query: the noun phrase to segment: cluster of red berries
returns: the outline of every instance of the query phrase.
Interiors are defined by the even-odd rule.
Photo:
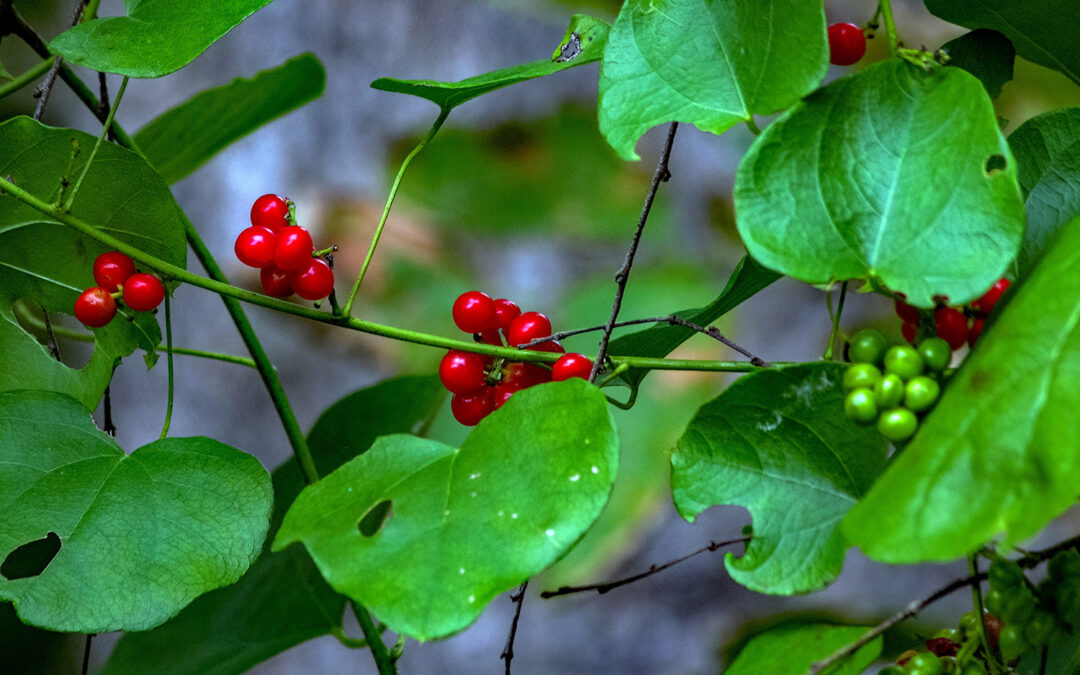
[[[830,63],[843,66],[851,65],[859,61],[866,52],[866,39],[862,30],[853,23],[834,23],[828,27],[828,39],[830,51]]]
[[[74,315],[85,326],[94,328],[106,326],[118,312],[118,299],[135,311],[149,311],[154,309],[164,300],[165,290],[160,280],[152,274],[137,272],[134,261],[123,253],[112,251],[98,255],[93,265],[93,277],[97,285],[84,290],[75,301]]]
[[[1007,278],[1001,278],[986,292],[967,306],[959,308],[940,305],[931,312],[924,312],[898,299],[895,302],[896,313],[904,322],[902,329],[903,338],[914,345],[920,336],[936,335],[945,340],[954,351],[961,348],[966,342],[972,348],[982,331],[985,320],[1011,283]]]
[[[295,224],[289,201],[273,194],[266,194],[254,201],[250,215],[252,225],[241,232],[235,241],[234,250],[237,258],[246,265],[259,269],[262,288],[267,295],[280,298],[288,297],[294,293],[307,300],[319,300],[328,296],[334,289],[334,273],[328,262],[315,254],[312,237],[306,228]]]
[[[565,380],[574,377],[589,379],[593,362],[581,354],[567,353],[558,341],[549,340],[526,348],[532,350],[564,353],[549,369],[543,365],[521,362],[513,362],[467,351],[451,350],[442,359],[439,368],[441,383],[452,393],[451,408],[454,418],[463,425],[472,426],[505,403],[514,392],[545,382]],[[458,328],[473,335],[476,340],[494,345],[520,346],[552,335],[552,327],[549,319],[540,312],[522,312],[517,304],[507,299],[493,299],[481,291],[468,291],[458,297],[452,308],[453,319]]]

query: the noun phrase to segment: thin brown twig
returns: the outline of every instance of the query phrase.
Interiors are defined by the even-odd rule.
[[[40,120],[58,75],[62,62],[62,56],[56,55],[45,79],[36,91],[35,95],[38,99],[33,116],[33,120]],[[76,7],[74,11],[70,26],[74,26],[78,24],[81,18],[86,4],[86,0],[77,0]]]
[[[512,595],[511,593],[510,599],[516,606],[509,633],[502,653],[499,657],[505,661],[505,671],[506,675],[510,675],[511,671],[511,662],[514,656],[513,647],[520,617],[526,588],[528,584],[527,578]]]
[[[712,552],[729,545],[748,542],[751,537],[741,537],[736,539],[718,542],[711,542],[707,545],[690,553],[660,565],[651,565],[646,571],[613,581],[579,586],[564,586],[554,591],[544,591],[539,595],[545,599],[558,596],[594,590],[599,594],[604,594],[614,589],[637,581],[662,571],[705,552]]]
[[[91,651],[92,640],[95,635],[91,633],[86,635],[84,651],[81,671],[82,675],[87,675],[89,671],[89,666]]]

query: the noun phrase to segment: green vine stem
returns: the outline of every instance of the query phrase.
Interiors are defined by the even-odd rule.
[[[832,311],[831,295],[826,294],[827,305],[832,319],[832,327],[827,347],[822,358],[824,360],[834,360],[834,349],[839,331],[839,326],[845,302],[848,285],[848,281],[844,281],[841,286],[837,308],[835,312]]]
[[[360,271],[347,300],[340,314],[345,317],[350,317],[353,304],[373,257],[381,236],[392,205],[406,170],[413,159],[432,139],[439,130],[451,112],[451,108],[442,107],[438,117],[423,139],[406,155],[401,164],[393,182],[371,243]]]
[[[0,99],[10,95],[35,81],[47,72],[53,64],[54,58],[46,58],[37,64],[21,74],[14,79],[0,87]]]
[[[63,205],[65,211],[70,212],[75,198],[82,184],[90,169],[92,163],[113,122],[129,81],[129,77],[125,76],[122,82],[113,104],[110,108],[100,134],[77,180]]]
[[[355,600],[351,600],[350,602],[362,632],[368,642],[368,646],[377,665],[379,675],[396,675],[397,671],[396,664],[396,658],[392,657],[381,637],[379,628],[375,624],[369,612]]]
[[[166,333],[166,350],[168,379],[167,392],[167,402],[165,418],[160,438],[166,438],[170,427],[174,401],[174,370],[172,341],[171,318],[171,304],[170,295],[167,291],[164,298],[164,306]]]
[[[880,0],[879,5],[879,9],[883,18],[889,43],[890,53],[894,56],[898,55],[899,51],[899,39],[894,18],[891,4],[891,0]]]
[[[998,675],[1001,671],[990,649],[985,627],[984,616],[984,604],[980,584],[976,583],[972,585],[973,606],[977,619],[977,634],[992,675]],[[970,576],[976,577],[980,575],[978,567],[978,553],[974,553],[968,558]]]

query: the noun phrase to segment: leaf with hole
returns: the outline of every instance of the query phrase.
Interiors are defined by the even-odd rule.
[[[892,563],[953,560],[978,550],[987,541],[1000,536],[1003,550],[1039,532],[1047,523],[1077,501],[1076,476],[1080,470],[1080,334],[1080,216],[1064,227],[1031,276],[1023,283],[949,383],[932,413],[921,424],[918,433],[845,520],[843,532],[871,558]]]
[[[830,584],[840,572],[848,545],[840,530],[840,521],[884,467],[886,443],[874,428],[853,424],[844,414],[841,380],[845,365],[831,362],[820,362],[757,371],[743,377],[697,412],[670,457],[673,501],[681,516],[690,521],[712,505],[733,504],[748,508],[753,519],[753,537],[741,559],[728,552],[724,562],[732,579],[754,591],[783,595],[813,591]]]
[[[957,68],[932,67],[929,72],[895,58],[838,80],[813,93],[774,122],[759,136],[738,167],[734,195],[738,229],[750,254],[767,267],[809,283],[824,284],[841,280],[868,278],[894,292],[904,293],[910,305],[933,308],[936,296],[947,296],[954,305],[976,298],[1002,276],[1016,254],[1024,229],[1024,214],[1012,154],[999,128],[991,102],[977,79]]]
[[[1009,39],[995,30],[977,29],[945,43],[940,49],[949,56],[948,66],[960,68],[979,78],[991,99],[995,99],[1000,95],[1003,85],[1013,79],[1013,69],[1015,58],[1015,50]]]
[[[128,455],[108,436],[96,428],[88,412],[73,399],[50,392],[0,392],[0,504],[0,558],[10,571],[12,554],[28,543],[59,536],[60,546],[46,566],[25,576],[0,579],[0,601],[12,601],[22,622],[52,630],[87,633],[149,629],[167,620],[201,593],[235,582],[256,558],[267,531],[272,500],[270,477],[254,457],[209,438],[169,438],[156,441]]]
[[[547,567],[567,552],[594,522],[607,501],[617,469],[619,442],[603,395],[593,386],[577,379],[523,389],[473,429],[460,449],[408,435],[383,436],[368,451],[302,492],[288,512],[273,544],[275,551],[302,541],[332,587],[363,604],[394,631],[426,641],[459,632],[475,619],[492,598]],[[370,512],[387,509],[377,530]],[[367,522],[369,535],[360,530]]]

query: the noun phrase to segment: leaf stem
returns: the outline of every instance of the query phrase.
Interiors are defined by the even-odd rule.
[[[428,132],[403,160],[393,182],[371,243],[360,271],[347,300],[341,311],[341,316],[350,317],[352,308],[360,287],[369,267],[380,239],[392,205],[406,170],[413,159],[432,139],[439,130],[451,112],[451,108],[444,107]]]
[[[832,327],[827,347],[823,355],[823,360],[834,360],[834,349],[839,331],[839,326],[845,302],[848,285],[848,281],[844,281],[841,286],[837,308],[834,314],[832,310],[831,299],[831,294],[826,294],[826,298],[829,311],[832,316]]]
[[[160,438],[165,439],[169,431],[174,402],[174,378],[173,355],[171,321],[171,302],[170,295],[167,291],[164,298],[164,306],[166,333],[166,350],[168,379],[167,394],[167,404],[165,418]]]
[[[986,633],[984,619],[984,607],[980,584],[976,583],[972,585],[972,593],[974,609],[977,617],[977,628],[978,638],[990,668],[991,675],[997,675],[1000,671],[997,663],[990,649]],[[973,553],[968,559],[970,576],[979,576],[977,553]]]
[[[19,90],[33,82],[47,72],[53,63],[54,58],[48,58],[41,61],[9,82],[0,87],[0,98],[3,98]]]
[[[117,110],[120,104],[130,77],[125,76],[122,81],[120,88],[116,96],[115,101],[110,108],[101,132],[92,151],[87,159],[82,171],[80,175],[69,194],[63,206],[64,211],[70,212],[75,198],[86,176],[97,153],[113,122]]]
[[[755,136],[759,136],[762,132],[760,128],[756,123],[752,115],[747,119],[746,118],[745,123],[750,132]]]
[[[890,52],[893,56],[899,55],[899,39],[894,18],[891,4],[891,0],[879,0],[879,9],[883,18],[889,42]]]
[[[379,675],[396,675],[397,671],[395,660],[391,656],[369,612],[358,602],[351,600],[351,605],[365,639],[376,663]]]

